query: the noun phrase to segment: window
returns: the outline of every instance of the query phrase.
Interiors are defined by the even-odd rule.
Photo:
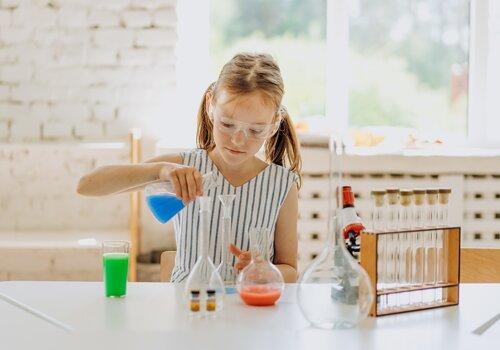
[[[349,45],[350,83],[349,88],[349,125],[355,127],[375,125],[406,127],[437,134],[453,133],[465,137],[467,128],[469,29],[469,0],[358,0],[350,10]]]
[[[326,0],[211,0],[210,23],[210,54],[213,62],[212,73],[215,80],[223,65],[236,53],[242,51],[258,51],[270,53],[279,63],[284,81],[285,87],[284,105],[289,109],[290,114],[296,121],[309,116],[318,115],[325,116],[326,66]]]
[[[500,2],[489,0],[210,0],[210,4],[202,7],[204,19],[192,18],[189,11],[179,18],[179,25],[187,35],[179,33],[179,47],[183,48],[184,55],[178,54],[179,62],[191,59],[190,64],[178,75],[178,81],[187,86],[179,88],[181,96],[194,96],[215,79],[223,64],[237,51],[269,51],[279,62],[285,82],[285,104],[294,120],[312,132],[327,132],[350,129],[355,144],[361,139],[360,145],[376,145],[387,140],[387,135],[398,135],[399,147],[407,146],[412,135],[421,140],[457,140],[465,144],[465,137],[475,145],[500,146],[500,139],[498,135],[500,99],[496,98],[500,76],[499,54]],[[200,84],[195,89],[185,82]],[[185,0],[195,5],[196,0]]]

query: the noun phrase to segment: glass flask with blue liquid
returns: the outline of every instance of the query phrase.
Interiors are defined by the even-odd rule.
[[[176,196],[172,182],[168,181],[162,181],[149,184],[145,187],[145,199],[148,206],[156,219],[163,224],[167,222],[185,207],[185,206],[181,199]],[[218,175],[214,172],[210,172],[202,176],[202,188],[204,195],[209,190],[217,186]]]

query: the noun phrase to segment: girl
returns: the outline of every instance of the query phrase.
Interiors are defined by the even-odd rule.
[[[174,226],[176,235],[177,250],[171,282],[180,282],[186,279],[197,258],[198,203],[194,199],[202,194],[201,179],[203,173],[215,171],[221,180],[217,187],[204,194],[213,197],[209,239],[209,252],[215,265],[221,260],[221,248],[218,244],[219,220],[222,214],[220,202],[217,198],[219,194],[235,194],[232,215],[233,230],[230,248],[235,268],[241,270],[250,262],[249,241],[249,228],[254,227],[265,227],[271,230],[271,258],[283,275],[285,282],[295,282],[297,277],[297,231],[299,174],[301,163],[298,143],[291,119],[281,102],[284,92],[283,80],[278,65],[270,55],[241,53],[233,57],[223,68],[217,81],[210,85],[203,96],[198,114],[197,149],[179,154],[168,154],[157,157],[138,165],[115,165],[101,167],[79,179],[78,192],[84,195],[98,196],[143,189],[146,184],[157,181],[170,180],[174,185],[176,196],[182,199],[186,206],[175,218]],[[257,152],[264,146],[266,162],[256,157]]]

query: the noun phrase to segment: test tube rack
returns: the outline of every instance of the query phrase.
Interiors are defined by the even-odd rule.
[[[460,227],[455,227],[441,226],[432,228],[374,232],[364,231],[361,234],[361,244],[360,261],[361,265],[369,275],[374,295],[374,301],[370,310],[370,316],[381,316],[428,309],[449,306],[458,305],[459,301],[460,257]],[[403,234],[414,235],[418,233],[424,234],[429,231],[441,231],[443,235],[443,245],[446,268],[444,275],[444,282],[427,285],[427,284],[407,286],[395,288],[377,288],[379,275],[377,270],[379,265],[378,246],[380,244],[382,235],[389,238],[389,235],[399,235]],[[387,308],[381,312],[379,309],[379,304],[384,297],[397,296],[403,293],[409,293],[413,292],[422,293],[429,290],[436,290],[439,289],[442,291],[442,300],[431,303],[413,304],[392,308]]]

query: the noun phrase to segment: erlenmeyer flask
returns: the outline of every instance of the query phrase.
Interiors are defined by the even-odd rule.
[[[162,224],[167,222],[186,206],[184,204],[178,197],[176,197],[173,185],[170,181],[162,181],[149,184],[145,187],[145,198],[149,208],[157,220]],[[216,172],[210,172],[202,176],[202,185],[203,193],[216,186],[218,177]]]
[[[208,233],[210,222],[210,214],[211,210],[210,206],[212,198],[207,197],[200,197],[197,199],[200,203],[200,226],[199,233],[198,258],[189,275],[185,287],[186,302],[189,304],[188,300],[193,293],[197,294],[199,298],[200,307],[196,314],[209,316],[213,315],[222,309],[223,305],[224,291],[224,284],[213,263],[208,254],[208,250],[209,240]],[[207,304],[207,298],[210,298],[211,302]]]
[[[231,265],[232,257],[229,252],[229,245],[231,242],[231,210],[235,196],[233,193],[228,195],[219,195],[218,197],[221,202],[223,207],[222,228],[221,232],[222,240],[222,258],[220,263],[217,268],[217,271],[223,280],[226,288],[226,293],[231,294],[236,292],[236,282],[238,274],[237,270]]]
[[[271,248],[269,242],[270,230],[266,228],[253,228],[249,230],[252,260],[250,264],[241,271],[238,277],[237,286],[238,292],[241,298],[247,305],[258,306],[270,306],[275,304],[282,294],[284,287],[284,281],[281,273],[270,261],[270,256],[269,252]]]
[[[341,202],[338,191],[336,196],[332,193],[341,187],[341,168],[340,156],[342,152],[340,142],[332,138],[330,142],[331,159],[330,164],[330,194],[329,198],[330,208],[333,208],[332,201],[336,201],[335,215],[329,222],[327,243],[323,250],[307,269],[302,273],[297,290],[298,303],[301,311],[305,318],[315,327],[327,329],[352,327],[362,320],[367,317],[373,300],[372,289],[369,277],[365,271],[349,253],[344,243],[340,210],[338,207]],[[335,177],[332,176],[332,163],[335,159],[336,163]],[[330,218],[332,214],[330,210]]]

